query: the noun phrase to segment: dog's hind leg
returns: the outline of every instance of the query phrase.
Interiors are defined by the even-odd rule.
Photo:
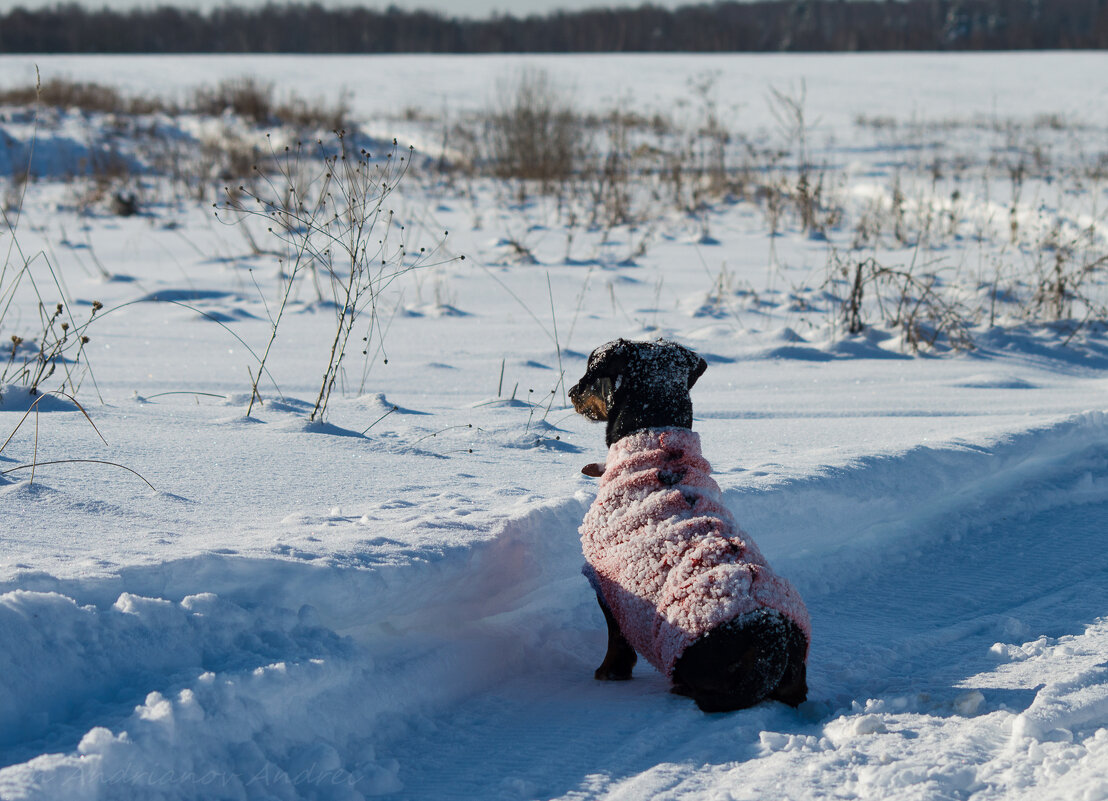
[[[750,707],[780,692],[798,705],[804,698],[803,671],[800,675],[801,688],[783,687],[790,660],[790,646],[796,642],[796,625],[775,611],[762,610],[711,631],[688,648],[677,661],[673,672],[674,692],[692,697],[703,712],[723,712]]]
[[[771,699],[780,701],[790,706],[796,707],[807,699],[808,688],[806,682],[806,665],[805,656],[807,648],[807,643],[805,638],[798,628],[792,627],[789,634],[789,639],[787,648],[789,660],[780,684],[770,695]]]
[[[608,643],[606,655],[601,665],[596,669],[594,676],[597,680],[612,681],[629,680],[632,676],[632,670],[637,661],[637,655],[634,649],[626,639],[610,610],[598,591],[597,598],[608,627]]]

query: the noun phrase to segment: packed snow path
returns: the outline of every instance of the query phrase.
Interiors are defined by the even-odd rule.
[[[643,663],[630,683],[601,684],[590,676],[603,651],[603,622],[579,569],[576,528],[590,499],[587,495],[536,504],[486,543],[445,553],[443,559],[367,570],[218,556],[128,570],[112,580],[29,578],[0,598],[0,798],[357,798],[376,795],[407,799],[576,798],[782,798],[861,797],[934,798],[1108,798],[1108,673],[1102,659],[1108,644],[1108,555],[1102,543],[1108,512],[1108,427],[1102,414],[1091,413],[1009,438],[989,447],[924,447],[764,490],[731,489],[727,501],[781,571],[796,580],[809,605],[815,630],[810,662],[811,700],[797,711],[772,703],[734,714],[705,716]]]

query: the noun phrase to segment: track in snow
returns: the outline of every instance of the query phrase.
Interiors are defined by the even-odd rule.
[[[216,786],[223,797],[348,799],[376,795],[401,799],[780,797],[888,794],[906,798],[985,798],[1036,785],[1056,758],[1079,776],[1099,753],[1093,722],[1108,712],[1108,680],[1080,658],[1083,632],[1108,611],[1108,554],[1102,544],[1108,516],[1108,430],[1102,416],[1090,414],[984,449],[925,449],[763,491],[731,490],[727,499],[781,572],[797,579],[813,617],[809,703],[796,712],[776,703],[728,715],[703,716],[689,700],[669,695],[664,680],[644,663],[631,683],[601,684],[590,677],[604,650],[603,620],[582,577],[576,528],[589,499],[583,496],[535,507],[485,544],[428,562],[368,571],[214,557],[134,571],[111,583],[65,583],[42,578],[37,592],[0,595],[0,635],[11,637],[36,617],[62,639],[23,650],[40,681],[28,680],[17,707],[0,710],[4,730],[20,733],[0,749],[0,798],[194,798]],[[999,642],[1018,644],[1044,637],[1011,672]],[[1028,755],[1012,742],[1016,729],[1046,740]],[[137,651],[126,645],[162,632],[165,646]],[[43,698],[62,699],[43,713]]]
[[[822,569],[851,574],[829,577],[809,567],[807,595],[815,635],[810,659],[811,702],[796,713],[776,704],[725,716],[702,716],[689,701],[667,695],[663,679],[642,663],[633,682],[614,686],[594,682],[589,675],[603,653],[602,620],[596,611],[585,628],[566,634],[556,659],[539,643],[506,681],[485,689],[392,743],[386,750],[400,760],[406,798],[620,797],[619,781],[628,777],[627,798],[704,791],[704,766],[756,762],[763,753],[762,731],[821,740],[829,724],[851,716],[863,719],[865,706],[908,710],[943,719],[960,711],[976,715],[999,709],[1025,711],[1036,699],[1036,687],[971,687],[969,680],[998,666],[993,644],[1078,634],[1108,611],[1108,553],[1103,540],[1108,513],[1108,443],[1097,416],[1090,425],[1035,432],[991,453],[916,453],[913,458],[867,466],[859,474],[902,471],[911,482],[931,480],[920,460],[943,472],[944,483],[971,489],[967,503],[954,503],[949,488],[919,485],[894,500],[900,513],[886,519],[895,536],[873,531],[859,550],[830,548]],[[977,778],[1010,745],[1005,737],[976,742],[964,758],[969,770],[931,788],[954,797],[972,796]],[[861,513],[853,521],[859,529],[883,525]],[[824,779],[827,792],[852,772]],[[827,540],[848,539],[850,535],[827,530]],[[850,475],[828,479],[842,490]],[[874,568],[860,567],[859,551]],[[868,498],[879,507],[890,499]],[[576,592],[590,595],[582,581]]]

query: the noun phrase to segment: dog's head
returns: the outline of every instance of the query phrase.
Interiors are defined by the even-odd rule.
[[[585,374],[568,393],[575,410],[590,419],[608,421],[607,438],[609,446],[621,438],[640,429],[671,426],[692,428],[692,409],[689,391],[707,367],[706,362],[691,350],[675,343],[659,340],[651,342],[637,342],[620,339],[599,347],[590,354]]]

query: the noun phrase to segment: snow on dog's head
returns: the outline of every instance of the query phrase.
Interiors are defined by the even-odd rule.
[[[618,339],[595,349],[589,358],[585,374],[569,393],[576,410],[590,419],[608,421],[608,445],[637,430],[653,427],[672,426],[692,428],[692,408],[689,391],[707,367],[706,362],[693,351],[678,344],[662,340],[641,342]]]

